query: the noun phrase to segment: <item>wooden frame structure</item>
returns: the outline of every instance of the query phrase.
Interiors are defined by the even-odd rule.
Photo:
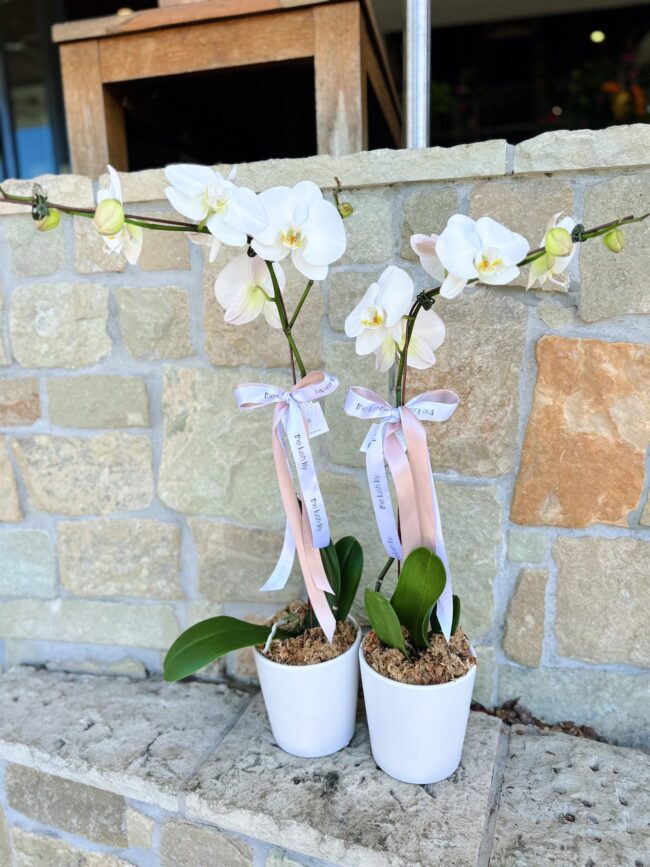
[[[399,103],[368,0],[209,0],[149,9],[127,15],[71,22],[53,26],[53,39],[59,44],[68,135],[73,172],[98,177],[109,163],[121,170],[128,170],[128,156],[123,109],[110,86],[133,80],[307,58],[314,58],[318,153],[339,155],[368,149],[368,86],[372,86],[396,147],[401,146],[401,117]]]

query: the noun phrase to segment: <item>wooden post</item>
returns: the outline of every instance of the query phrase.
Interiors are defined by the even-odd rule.
[[[102,82],[100,63],[99,41],[94,39],[83,41],[60,44],[60,54],[69,146],[73,171],[91,177],[97,177],[104,172],[108,163],[123,171],[129,170],[123,111],[115,96]]]
[[[366,77],[361,50],[361,7],[356,1],[314,7],[314,58],[316,94],[317,144],[319,154],[343,155],[360,151],[367,147]]]

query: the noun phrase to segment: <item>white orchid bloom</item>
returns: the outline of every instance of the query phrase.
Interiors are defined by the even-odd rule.
[[[212,234],[202,233],[197,232],[193,233],[188,232],[187,235],[188,239],[194,244],[198,246],[209,247],[209,262],[212,263],[216,260],[221,247],[221,241]]]
[[[519,273],[518,263],[528,254],[529,244],[524,237],[508,229],[489,217],[482,217],[475,221],[467,216],[456,214],[449,219],[446,227],[436,241],[436,253],[447,274],[439,291],[443,297],[454,298],[460,293],[469,280],[478,280],[489,285],[504,285],[515,279]]]
[[[569,279],[565,272],[575,252],[575,245],[568,256],[556,256],[546,253],[531,262],[527,289],[532,288],[537,282],[541,288],[548,280],[552,283],[563,288],[568,287]],[[557,221],[563,212],[559,212],[550,219],[547,225],[547,232],[554,228],[562,228],[571,233],[576,224],[575,220],[569,216]],[[546,232],[540,245],[545,246]]]
[[[104,242],[106,249],[117,254],[123,253],[129,264],[135,265],[139,258],[143,244],[143,232],[142,227],[123,222],[120,229],[114,235],[103,235]],[[110,164],[107,168],[109,179],[107,187],[98,191],[96,199],[98,205],[105,200],[114,200],[123,205],[123,196],[119,175]]]
[[[165,191],[170,203],[179,213],[198,224],[205,224],[209,231],[222,243],[234,246],[241,246],[247,243],[247,239],[263,229],[267,222],[264,210],[258,196],[250,189],[236,186],[233,182],[233,171],[226,179],[218,172],[207,166],[183,164],[166,166],[165,175],[171,185]]]
[[[417,369],[426,369],[435,364],[435,351],[441,346],[445,339],[446,333],[444,322],[434,310],[421,310],[416,318],[408,348],[407,365]],[[404,335],[401,342],[400,351],[404,346],[407,320],[403,320],[403,329]]]
[[[410,246],[419,258],[420,264],[424,271],[435,279],[442,283],[446,276],[444,267],[440,261],[436,250],[436,246],[439,236],[435,234],[430,235],[418,234],[413,234],[410,239]]]
[[[346,237],[342,218],[334,205],[324,199],[320,188],[311,181],[301,181],[292,188],[281,186],[272,188],[262,192],[259,197],[266,213],[268,224],[263,230],[257,232],[251,245],[257,254],[268,261],[280,261],[290,254],[293,264],[300,273],[312,280],[322,280],[327,276],[328,266],[342,256],[346,247]]]
[[[231,260],[220,273],[215,282],[215,293],[217,301],[225,308],[225,321],[231,324],[240,325],[250,322],[263,312],[267,323],[276,329],[281,327],[277,306],[273,300],[273,286],[266,262],[257,256],[251,257],[243,253]],[[281,293],[285,290],[286,280],[283,269],[277,263],[274,268]]]

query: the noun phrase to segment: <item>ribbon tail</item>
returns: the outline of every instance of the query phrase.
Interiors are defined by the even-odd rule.
[[[388,556],[398,560],[402,560],[403,554],[398,532],[386,473],[383,438],[383,430],[380,426],[376,426],[375,437],[369,444],[366,453],[366,470],[376,522],[382,542]]]
[[[313,457],[309,443],[309,433],[307,421],[296,404],[292,401],[289,406],[287,427],[287,436],[296,467],[300,487],[303,499],[303,509],[307,514],[311,528],[314,545],[318,548],[326,547],[331,539],[327,516],[324,502],[318,481]]]
[[[305,562],[306,566],[303,570],[307,593],[318,622],[327,638],[331,644],[336,628],[336,621],[324,592],[333,592],[325,574],[319,550],[313,546],[309,522],[303,511],[302,519]]]
[[[443,563],[446,573],[446,581],[445,586],[437,604],[436,612],[440,626],[446,639],[449,640],[453,618],[453,595],[452,578],[443,536],[441,520],[434,480],[431,475],[432,501],[435,525],[436,541],[435,552]]]
[[[407,557],[410,552],[421,545],[420,517],[418,511],[416,495],[416,486],[409,461],[400,442],[389,427],[385,440],[384,451],[395,484],[400,520],[400,532],[403,557]]]
[[[281,590],[285,587],[292,570],[295,557],[296,547],[295,541],[288,520],[285,524],[285,532],[283,546],[274,570],[260,590],[264,592]]]

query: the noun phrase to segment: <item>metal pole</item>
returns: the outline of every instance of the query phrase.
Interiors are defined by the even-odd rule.
[[[406,0],[406,24],[404,46],[406,137],[406,148],[428,147],[429,142],[431,57],[431,37],[430,0]]]

